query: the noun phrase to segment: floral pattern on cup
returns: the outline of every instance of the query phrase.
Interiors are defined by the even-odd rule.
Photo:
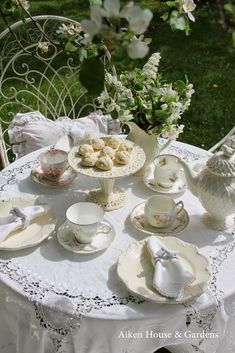
[[[171,225],[175,220],[177,216],[177,212],[178,213],[183,209],[184,205],[182,201],[176,203],[169,197],[168,196],[156,195],[157,196],[150,197],[146,202],[144,209],[144,213],[147,220],[150,225],[154,227],[161,228],[167,227]]]
[[[154,162],[155,166],[154,177],[154,183],[159,186],[163,188],[169,189],[173,187],[175,182],[179,179],[180,166],[177,161],[177,157],[175,157],[171,155],[161,155],[157,157],[156,157]]]
[[[40,154],[39,159],[39,160],[44,177],[50,180],[54,181],[59,179],[67,168],[67,154],[65,151],[56,149],[52,149]]]

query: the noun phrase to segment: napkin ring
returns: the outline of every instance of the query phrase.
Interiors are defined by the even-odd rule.
[[[162,248],[154,254],[153,259],[155,264],[157,264],[158,261],[167,260],[178,259],[177,255],[175,254],[177,253],[167,251],[166,249]]]
[[[28,216],[23,212],[22,212],[20,208],[14,207],[10,212],[10,214],[19,218],[22,220],[22,227],[20,228],[24,229],[28,227],[30,223],[30,220]]]

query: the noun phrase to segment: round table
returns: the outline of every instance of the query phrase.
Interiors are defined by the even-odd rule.
[[[198,246],[203,254],[209,257],[212,270],[212,280],[208,289],[199,297],[184,304],[171,305],[151,303],[131,295],[118,278],[116,271],[118,257],[131,243],[144,239],[146,235],[134,229],[129,219],[129,214],[134,207],[155,193],[144,185],[142,178],[131,176],[121,180],[117,183],[128,190],[128,202],[123,208],[105,213],[105,219],[113,225],[116,235],[112,245],[105,251],[91,255],[80,255],[69,252],[60,246],[55,235],[38,246],[14,252],[0,251],[0,353],[51,353],[55,352],[78,353],[151,353],[162,347],[169,347],[170,351],[183,353],[194,352],[235,352],[234,332],[235,328],[235,238],[234,229],[221,232],[207,229],[200,221],[200,216],[204,211],[198,200],[187,190],[175,200],[182,200],[190,217],[189,227],[176,237]],[[79,175],[74,183],[66,187],[53,189],[36,184],[30,178],[31,168],[37,163],[36,158],[42,150],[38,150],[16,161],[0,173],[0,193],[1,199],[20,197],[30,197],[38,195],[51,205],[58,219],[58,226],[65,221],[65,211],[72,204],[85,199],[89,190],[96,186],[96,180]],[[207,151],[183,143],[175,142],[166,151],[181,157],[189,163],[209,155]]]

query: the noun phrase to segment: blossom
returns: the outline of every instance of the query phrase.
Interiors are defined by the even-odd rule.
[[[142,9],[138,6],[136,4],[135,6],[133,2],[131,2],[125,6],[122,10],[120,15],[124,18],[129,22],[129,27],[131,31],[138,35],[143,33],[146,31],[153,16],[152,12],[148,9]]]
[[[120,9],[120,1],[118,0],[105,0],[103,5],[104,9],[102,12],[104,17],[112,18],[113,17],[119,17]]]
[[[142,71],[146,78],[152,79],[156,79],[156,76],[158,71],[158,67],[161,57],[160,53],[156,52],[157,53],[152,54],[147,63],[143,66],[143,70]]]
[[[105,77],[105,90],[97,100],[100,108],[108,113],[111,113],[123,123],[130,121],[136,122],[140,127],[150,134],[155,134],[168,138],[177,138],[179,134],[183,131],[183,125],[178,125],[178,121],[181,119],[181,115],[188,109],[191,101],[191,97],[194,92],[193,85],[187,82],[179,81],[172,83],[166,83],[158,72],[158,67],[161,57],[158,52],[151,55],[149,59],[142,69],[136,67],[135,70],[122,72],[119,76],[106,72]]]
[[[29,6],[29,1],[27,0],[12,0],[12,3],[18,6],[22,5],[21,6],[27,11],[28,10],[30,5]]]
[[[137,38],[133,38],[127,46],[127,50],[128,56],[132,59],[142,58],[146,56],[149,50],[149,48],[147,44],[143,41],[142,41]]]
[[[65,35],[74,36],[80,33],[82,29],[80,24],[79,23],[77,24],[69,23],[71,24],[67,25],[63,23],[58,29],[56,32],[56,33]]]
[[[43,53],[47,53],[49,49],[49,43],[47,42],[39,42],[37,48]]]
[[[161,135],[162,137],[168,139],[174,139],[178,138],[179,134],[183,132],[184,126],[185,125],[175,125],[167,126],[168,125],[164,126]]]
[[[194,15],[193,17],[192,11],[194,11],[196,7],[196,5],[193,0],[177,0],[176,2],[179,6],[179,10],[180,10],[188,15],[189,19],[194,22],[195,20]]]
[[[142,58],[149,52],[148,44],[150,43],[149,39],[137,38],[136,35],[140,35],[145,32],[153,16],[152,12],[148,9],[143,9],[131,2],[121,9],[120,2],[119,0],[104,0],[103,6],[91,6],[91,15],[89,20],[85,20],[81,22],[82,29],[88,36],[84,42],[92,42],[95,36],[100,36],[106,45],[109,43],[112,48],[116,44],[121,45],[125,47],[129,56],[133,59]],[[125,30],[116,25],[118,19],[118,23],[123,19],[127,20],[127,25],[125,25]]]
[[[99,33],[102,27],[102,8],[99,6],[91,6],[91,19],[89,20],[84,20],[81,22],[81,26],[83,30],[86,34],[88,34],[87,40],[91,42],[92,42],[94,36]]]

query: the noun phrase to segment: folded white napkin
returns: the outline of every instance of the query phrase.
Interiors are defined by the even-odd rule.
[[[195,280],[195,277],[187,270],[183,266],[178,259],[177,254],[172,252],[168,250],[160,240],[154,236],[150,236],[146,241],[148,249],[151,255],[153,265],[155,269],[153,281],[153,287],[162,295],[170,298],[179,300],[183,297],[184,293],[184,288]]]
[[[29,206],[22,208],[13,208],[9,214],[9,215],[4,217],[0,217],[0,242],[2,242],[7,238],[9,234],[16,230],[21,229],[23,229],[27,227],[33,219],[43,214],[48,212],[50,210],[50,206],[46,205],[39,205],[35,206]]]

